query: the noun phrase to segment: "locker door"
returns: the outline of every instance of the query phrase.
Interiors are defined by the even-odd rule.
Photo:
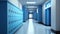
[[[51,8],[49,8],[45,10],[45,25],[46,25],[50,26],[51,24]]]
[[[45,25],[47,25],[47,8],[45,11]]]
[[[49,24],[51,27],[51,8],[49,8]]]

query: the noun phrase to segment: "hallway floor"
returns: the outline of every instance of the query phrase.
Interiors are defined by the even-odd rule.
[[[38,24],[36,20],[30,19],[22,24],[24,25],[14,34],[51,34],[50,28],[51,29],[49,26],[45,26],[41,24]]]

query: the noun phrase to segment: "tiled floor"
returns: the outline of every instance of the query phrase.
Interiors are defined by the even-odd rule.
[[[35,33],[34,30],[33,20],[31,19],[29,19],[29,23],[28,27],[27,34],[34,34]]]
[[[50,27],[49,26],[45,26],[41,24],[38,24],[35,20],[31,19],[30,19],[24,23],[23,26],[14,34],[51,34]]]

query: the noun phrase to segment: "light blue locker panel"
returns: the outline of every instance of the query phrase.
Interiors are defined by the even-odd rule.
[[[7,9],[8,7],[7,12],[7,20],[8,24],[7,22],[8,26],[7,24],[7,30],[8,32],[6,33],[10,34],[14,34],[23,24],[23,11],[17,7],[12,4],[13,3],[8,2],[7,5]]]

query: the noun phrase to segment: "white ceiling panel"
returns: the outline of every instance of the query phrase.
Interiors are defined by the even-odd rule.
[[[35,2],[37,3],[32,5],[40,5],[44,3],[44,2],[48,0],[19,0],[19,2],[23,5],[30,5],[25,2]]]

